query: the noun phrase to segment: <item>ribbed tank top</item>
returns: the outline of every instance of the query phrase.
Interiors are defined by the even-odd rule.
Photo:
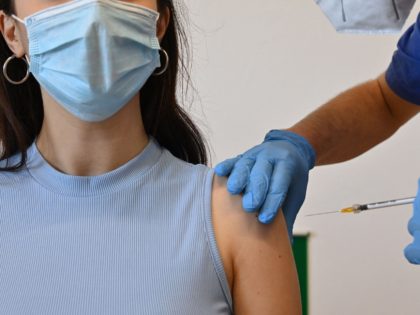
[[[97,176],[72,176],[58,171],[45,160],[38,150],[35,141],[28,149],[28,161],[25,168],[16,173],[0,172],[0,315],[102,315],[111,314],[125,315],[154,314],[205,315],[232,314],[232,301],[222,263],[216,244],[211,218],[211,195],[213,171],[202,165],[194,166],[176,158],[167,150],[161,147],[154,138],[150,138],[149,144],[140,154],[122,166],[110,172]],[[9,165],[19,160],[20,154],[9,159]]]

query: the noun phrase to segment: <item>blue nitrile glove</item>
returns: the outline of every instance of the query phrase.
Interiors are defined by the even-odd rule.
[[[398,49],[394,54],[390,65],[386,73],[386,80],[391,89],[400,97],[412,103],[420,105],[420,36],[420,13],[416,22],[404,34],[398,42]]]
[[[254,212],[260,209],[258,218],[260,222],[268,224],[273,221],[280,207],[283,209],[290,237],[292,236],[293,225],[298,212],[305,199],[309,170],[313,168],[315,163],[315,152],[311,145],[302,137],[292,132],[280,130],[272,130],[267,134],[263,143],[251,149],[242,155],[225,161],[217,165],[215,169],[216,174],[220,176],[229,176],[227,186],[230,193],[237,194],[244,192],[243,201],[243,207],[249,212]]]
[[[410,263],[415,264],[420,264],[420,197],[419,192],[420,194],[420,188],[413,205],[414,212],[412,217],[409,222],[408,227],[410,233],[414,239],[412,243],[406,247],[404,252],[407,259]],[[420,186],[420,180],[419,182],[419,188]]]

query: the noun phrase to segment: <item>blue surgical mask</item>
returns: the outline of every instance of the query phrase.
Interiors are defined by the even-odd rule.
[[[159,41],[156,35],[156,27],[159,13],[145,7],[122,1],[110,0],[76,0],[40,11],[22,20],[15,16],[14,18],[25,24],[29,39],[30,71],[43,88],[62,106],[73,115],[84,121],[103,121],[116,113],[138,93],[156,68],[160,67]]]

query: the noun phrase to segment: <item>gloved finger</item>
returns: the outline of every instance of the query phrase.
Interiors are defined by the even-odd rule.
[[[251,171],[249,181],[246,187],[245,192],[243,199],[243,208],[249,212],[253,212],[260,208],[264,201],[266,197],[268,191],[271,178],[273,170],[273,164],[266,159],[258,157]]]
[[[404,253],[406,258],[410,263],[418,265],[420,264],[420,231],[417,231],[413,233],[414,239],[414,241],[405,248]]]
[[[408,229],[411,235],[415,235],[413,234],[417,231],[420,231],[420,200],[419,196],[417,196],[413,204],[413,215],[408,224]]]
[[[420,217],[415,215],[409,220],[408,227],[409,232],[413,237],[415,232],[420,231]],[[417,211],[416,209],[415,211]]]
[[[222,177],[227,176],[230,174],[238,160],[242,157],[240,156],[239,156],[235,158],[228,159],[218,164],[215,168],[215,172],[217,175]]]
[[[261,223],[268,224],[272,222],[276,216],[279,210],[283,204],[287,195],[288,191],[292,181],[292,175],[289,163],[285,160],[281,160],[275,165],[271,179],[270,186],[267,197],[261,208],[259,216],[259,220]]]
[[[232,194],[239,194],[243,191],[247,184],[250,176],[251,170],[255,163],[255,158],[241,157],[234,167],[228,179],[227,183],[227,187],[228,191]]]

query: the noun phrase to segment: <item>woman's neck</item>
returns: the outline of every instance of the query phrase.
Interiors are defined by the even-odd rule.
[[[43,91],[44,111],[44,120],[40,134],[37,139],[36,144],[40,152],[49,163],[58,170],[69,175],[82,176],[93,176],[103,174],[111,171],[126,163],[140,153],[146,146],[149,140],[144,128],[139,103],[139,94],[134,98],[114,116],[102,122],[84,122],[72,115],[54,101],[48,94]]]

